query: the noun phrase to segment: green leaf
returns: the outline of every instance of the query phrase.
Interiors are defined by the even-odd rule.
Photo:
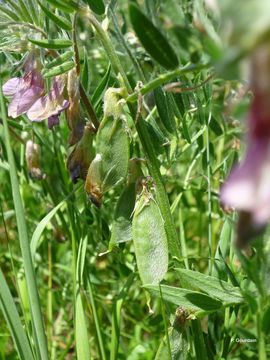
[[[39,40],[28,38],[29,41],[34,44],[40,47],[49,49],[53,49],[57,50],[58,49],[62,49],[70,47],[73,45],[71,40],[65,39],[53,39],[43,40]]]
[[[86,313],[84,307],[83,300],[80,288],[83,283],[83,276],[87,246],[87,242],[88,238],[86,235],[85,237],[80,239],[79,249],[78,254],[76,268],[76,281],[77,287],[76,285],[75,319],[75,330],[76,346],[77,360],[86,360],[90,359],[90,352],[89,339],[87,327],[87,320]]]
[[[55,207],[40,221],[35,230],[32,236],[30,245],[31,249],[32,258],[34,259],[34,256],[39,245],[39,240],[43,232],[50,221],[55,215],[60,208],[65,204],[66,200],[65,198],[63,201],[62,201]]]
[[[214,42],[216,46],[221,47],[221,42],[220,38],[215,30],[215,29],[212,23],[208,17],[204,6],[204,2],[201,0],[194,0],[194,9],[206,32],[209,36]]]
[[[56,8],[63,11],[64,12],[68,13],[72,13],[75,11],[79,9],[79,7],[74,1],[68,0],[47,0],[47,2],[54,6]]]
[[[213,117],[212,117],[210,122],[209,125],[210,129],[216,134],[214,135],[221,136],[223,134],[223,130],[221,126],[217,120]]]
[[[95,90],[91,100],[95,108],[96,108],[102,99],[103,94],[106,89],[107,86],[109,81],[111,69],[111,65],[109,63],[109,65],[106,72]]]
[[[67,51],[59,56],[55,59],[45,65],[45,69],[50,69],[56,66],[60,65],[69,60],[73,57],[74,53],[73,51]]]
[[[139,9],[136,5],[130,3],[129,9],[130,15],[130,19],[133,27],[140,41],[150,55],[160,64],[167,69],[171,69],[176,68],[179,64],[178,59],[173,49],[164,36],[153,24]]]
[[[202,293],[180,288],[164,285],[145,285],[144,287],[153,295],[158,297],[162,297],[162,299],[178,306],[182,306],[184,308],[189,312],[193,314],[197,317],[201,317],[209,313],[214,312],[218,310],[222,307],[222,302],[216,299]]]
[[[206,293],[210,296],[214,297],[220,300],[224,306],[230,306],[230,305],[243,303],[244,299],[241,293],[240,288],[232,286],[232,285],[215,277],[206,275],[199,272],[194,271],[190,270],[177,268],[176,271],[180,274],[180,278],[187,282],[190,286]]]
[[[72,31],[72,25],[68,20],[61,16],[57,15],[56,15],[52,12],[46,7],[42,5],[40,1],[38,1],[39,5],[47,17],[53,21],[56,25],[64,30],[70,31],[71,29]]]
[[[161,154],[167,147],[168,149],[169,142],[168,138],[164,136],[164,135],[160,129],[158,128],[157,124],[154,124],[154,122],[147,122],[143,119],[139,121],[143,121],[147,130],[152,141],[154,150],[157,155]]]
[[[78,289],[76,297],[75,310],[75,331],[76,345],[76,349],[77,359],[80,360],[88,360],[90,359],[90,355],[89,338],[87,328],[87,323],[85,310],[83,307],[82,297],[80,292]]]
[[[104,14],[105,10],[105,6],[104,5],[103,0],[84,0],[84,2],[88,4],[91,10],[97,14],[100,15]]]
[[[10,332],[19,355],[21,359],[25,359],[34,360],[32,352],[25,330],[22,325],[16,306],[9,289],[2,271],[0,268],[0,307],[8,325]]]
[[[171,100],[169,98],[170,94],[165,94],[162,88],[160,87],[159,87],[154,90],[154,96],[158,114],[162,123],[164,127],[169,133],[174,134],[176,133],[176,126],[174,116],[174,114],[172,110],[172,103],[168,100]]]
[[[17,2],[19,2],[21,10],[22,15],[26,21],[26,22],[33,23],[33,19],[31,18],[29,10],[25,5],[25,1],[24,0],[20,0]]]
[[[60,65],[49,70],[45,69],[42,72],[42,73],[45,79],[46,78],[52,77],[65,73],[73,68],[75,65],[73,61],[68,61]]]
[[[5,7],[0,5],[0,12],[2,13],[9,18],[15,21],[19,21],[19,19],[16,13],[9,9]]]

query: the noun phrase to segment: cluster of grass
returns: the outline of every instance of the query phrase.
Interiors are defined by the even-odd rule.
[[[139,114],[150,125],[148,135],[152,141],[147,147],[142,142],[140,126],[134,120],[131,108],[124,106],[129,128],[131,157],[141,158],[143,175],[155,178],[155,168],[159,169],[169,202],[175,236],[173,244],[169,242],[169,269],[161,285],[142,286],[136,263],[133,241],[121,243],[108,252],[115,207],[124,186],[120,184],[104,195],[103,203],[100,209],[96,208],[86,195],[82,181],[72,185],[66,165],[69,150],[67,125],[63,114],[59,125],[50,131],[45,123],[31,123],[24,115],[14,120],[6,117],[7,102],[1,94],[0,157],[1,209],[0,232],[0,359],[30,359],[27,354],[36,359],[157,359],[266,359],[270,352],[269,340],[270,307],[269,296],[269,243],[267,234],[255,241],[249,255],[236,250],[233,245],[236,215],[232,210],[224,211],[219,203],[219,189],[239,155],[242,130],[239,120],[246,112],[249,105],[249,98],[239,80],[229,81],[214,73],[211,62],[216,43],[215,19],[208,15],[200,1],[177,0],[157,1],[137,1],[147,17],[169,42],[180,60],[181,65],[173,70],[167,70],[157,61],[155,33],[145,40],[136,38],[129,14],[127,1],[110,1],[107,10],[109,43],[114,49],[130,87],[135,90],[138,81],[142,81],[146,89],[143,97],[133,90],[130,103],[139,105]],[[66,6],[72,8],[72,1],[41,1],[30,0],[17,2],[9,1],[0,8],[3,22],[14,22],[17,26],[1,30],[1,77],[4,81],[12,77],[23,55],[13,51],[15,42],[34,35],[35,27],[46,33],[49,39],[72,38],[72,33],[63,29],[63,24],[46,13],[39,3],[51,13],[71,21],[76,10],[64,12]],[[80,13],[76,19],[75,28],[81,75],[81,82],[99,120],[103,118],[103,98],[106,88],[123,86],[123,81],[115,70],[115,58],[110,57],[106,41]],[[26,139],[32,139],[41,146],[41,168],[44,178],[36,181],[29,176],[25,155]],[[101,1],[86,1],[96,11],[98,20],[103,20]],[[155,158],[155,165],[145,151],[150,145]],[[165,91],[161,100],[155,91],[162,85]],[[8,42],[7,33],[13,31],[13,38]],[[187,65],[191,68],[187,71],[178,70]],[[54,60],[47,53],[46,62]],[[44,343],[44,338],[48,345],[48,356]],[[36,302],[36,288],[40,303]],[[45,329],[39,321],[40,314]]]

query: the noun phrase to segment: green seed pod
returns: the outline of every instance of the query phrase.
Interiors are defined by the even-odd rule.
[[[94,202],[101,204],[101,199],[104,193],[116,186],[126,178],[128,172],[129,152],[129,139],[124,122],[121,118],[115,119],[112,117],[107,117],[102,120],[98,131],[96,147],[97,155],[89,169],[85,188],[91,199],[97,198]],[[96,192],[98,189],[98,195]]]
[[[143,284],[158,284],[164,277],[168,268],[168,250],[166,232],[165,233],[164,222],[161,213],[157,204],[150,193],[144,187],[136,204],[132,224],[132,234],[134,245],[136,258],[139,274]]]
[[[129,152],[129,139],[123,118],[105,117],[101,123],[97,135],[97,146],[96,144],[97,153],[101,154],[102,158],[101,170],[102,170],[101,176],[102,180],[102,189],[104,193],[121,182],[126,178],[128,172]]]

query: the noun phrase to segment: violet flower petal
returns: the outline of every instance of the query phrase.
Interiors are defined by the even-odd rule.
[[[53,115],[52,117],[51,115],[48,119],[48,128],[51,129],[55,126],[58,125],[59,125],[59,115]]]
[[[41,95],[43,91],[44,90],[38,87],[32,86],[32,87],[20,90],[20,91],[15,94],[13,98],[8,107],[8,115],[13,118],[15,118],[22,114],[26,113],[31,107],[38,99]]]
[[[9,79],[5,84],[4,84],[2,88],[4,96],[12,96],[17,93],[18,89],[20,88],[20,84],[22,79],[17,77]]]
[[[64,99],[63,92],[65,84],[61,78],[57,77],[54,80],[51,90],[48,94],[38,99],[28,111],[27,114],[28,118],[32,121],[41,121],[52,116],[56,116],[58,115],[69,106],[68,100]]]
[[[250,143],[244,161],[238,166],[233,169],[227,181],[223,186],[221,190],[221,202],[240,210],[252,213],[253,220],[256,224],[261,225],[265,224],[270,219],[270,140],[266,139],[253,139]]]

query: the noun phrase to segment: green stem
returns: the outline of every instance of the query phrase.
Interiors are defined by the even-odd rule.
[[[197,320],[192,320],[191,326],[192,328],[194,344],[195,349],[196,359],[205,360],[207,360],[208,359],[206,347],[203,335],[203,330],[202,332],[201,324],[199,319],[195,319]]]
[[[47,34],[40,28],[34,25],[33,24],[14,21],[10,21],[8,22],[0,22],[0,29],[14,26],[18,27],[26,27],[30,29],[40,33],[45,37],[47,37]]]
[[[197,65],[193,64],[189,64],[185,66],[160,75],[156,78],[152,80],[148,83],[141,87],[139,91],[136,91],[129,95],[126,99],[127,102],[131,102],[131,103],[135,102],[138,98],[140,94],[144,95],[150,92],[156,88],[183,74],[197,70],[200,70],[206,67],[209,67],[209,64],[203,64]]]
[[[181,256],[180,246],[176,230],[170,209],[170,206],[164,185],[162,176],[159,169],[159,164],[154,151],[154,145],[152,144],[152,140],[148,132],[144,121],[140,115],[138,121],[135,120],[137,118],[136,113],[136,108],[129,103],[129,109],[134,120],[136,128],[145,154],[147,158],[150,173],[154,180],[156,187],[157,201],[161,211],[165,224],[165,228],[168,238],[169,246],[172,255],[179,257]],[[128,94],[132,92],[131,86],[125,72],[109,38],[107,33],[89,10],[86,10],[86,16],[95,29],[101,41],[113,68],[116,74],[120,73]]]
[[[48,359],[47,341],[43,322],[39,297],[36,280],[36,276],[32,260],[30,249],[30,245],[25,217],[25,212],[23,206],[16,169],[16,167],[11,145],[7,119],[6,109],[2,91],[2,82],[0,78],[0,104],[2,115],[4,130],[4,136],[8,160],[10,167],[10,176],[14,205],[16,216],[19,238],[20,245],[24,266],[29,298],[31,312],[31,316],[34,334],[36,349],[38,357],[44,360]]]
[[[262,321],[261,316],[261,305],[257,312],[256,320],[257,324],[257,331],[258,349],[258,355],[259,355],[258,359],[261,360],[266,360],[267,358],[265,346],[265,341],[264,334],[261,328]]]
[[[48,244],[48,285],[47,306],[47,333],[49,345],[49,350],[51,354],[53,339],[53,295],[52,290],[53,292],[52,285],[52,246],[50,241]]]
[[[207,179],[208,187],[207,191],[208,195],[208,235],[209,257],[209,273],[211,276],[214,263],[214,247],[212,235],[212,208],[211,181],[211,175],[210,154],[210,149],[209,130],[209,126],[211,119],[211,113],[210,111],[206,126],[206,150],[207,172]]]
[[[185,233],[183,221],[182,212],[181,206],[180,206],[179,210],[179,214],[180,232],[180,241],[182,250],[182,254],[184,258],[184,262],[186,270],[187,269],[189,269],[188,256],[187,248],[186,243]]]
[[[98,314],[96,306],[93,292],[90,275],[89,276],[88,280],[87,278],[87,283],[89,295],[89,300],[91,308],[93,315],[96,331],[98,342],[99,349],[100,355],[101,360],[106,360],[106,356],[104,344],[102,334],[99,317]]]
[[[114,70],[116,74],[120,73],[128,93],[132,93],[132,89],[131,87],[125,71],[114,49],[110,39],[107,32],[103,29],[101,25],[89,9],[85,8],[83,8],[82,15],[86,17],[90,22],[95,29],[99,37],[106,52],[113,69]]]
[[[120,30],[115,12],[111,7],[109,7],[109,11],[111,16],[117,38],[119,42],[123,47],[130,59],[133,64],[134,68],[135,68],[138,75],[144,83],[145,81],[145,77],[140,65],[137,60],[135,56],[133,55],[122,34]]]

